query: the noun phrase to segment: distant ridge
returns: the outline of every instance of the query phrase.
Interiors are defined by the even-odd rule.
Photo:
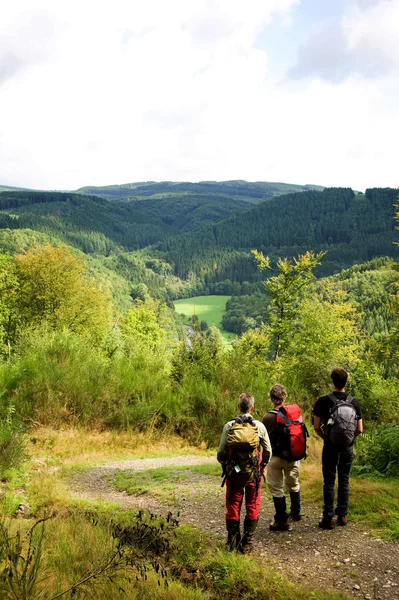
[[[29,188],[25,188],[17,187],[10,186],[0,185],[0,192],[4,192],[9,191],[9,192],[28,191],[33,191]]]
[[[85,186],[75,191],[81,193],[100,196],[111,200],[133,198],[131,199],[153,196],[163,197],[177,194],[216,195],[251,198],[259,201],[274,197],[274,196],[288,193],[315,190],[322,191],[325,187],[311,184],[304,185],[290,184],[279,182],[249,182],[242,180],[223,181],[177,182],[170,181],[154,182],[155,181],[128,183],[119,185],[97,186]]]

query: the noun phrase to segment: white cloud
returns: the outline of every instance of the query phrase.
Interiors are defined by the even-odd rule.
[[[0,91],[0,114],[7,116],[0,121],[0,183],[43,188],[72,189],[83,185],[119,183],[143,180],[175,180],[226,179],[273,180],[332,185],[351,185],[356,188],[374,185],[394,185],[398,115],[396,109],[386,110],[386,99],[373,81],[360,81],[350,77],[338,85],[312,80],[298,88],[293,85],[277,87],[268,79],[268,56],[255,45],[260,31],[274,16],[287,23],[298,0],[174,0],[117,0],[113,2],[37,0],[35,13],[30,12],[31,1],[17,0],[0,9],[0,34],[8,33],[0,48],[0,62],[12,53],[18,62],[8,64]],[[366,22],[358,21],[354,38],[356,47],[372,35]],[[349,8],[358,14],[392,4],[388,0],[360,12],[359,1]],[[39,28],[30,19],[40,14]],[[356,20],[349,10],[346,18]]]
[[[399,73],[399,44],[397,43],[399,31],[399,0],[348,0],[345,14],[341,17],[315,23],[310,38],[298,49],[297,63],[289,72],[289,76],[295,79],[299,79],[307,77],[316,77],[332,81],[338,82],[355,75],[367,78],[377,78],[393,72]]]

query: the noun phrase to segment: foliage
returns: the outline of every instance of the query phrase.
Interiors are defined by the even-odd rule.
[[[212,337],[204,334],[201,330],[198,323],[194,321],[194,328],[192,334],[187,336],[180,344],[172,360],[172,370],[171,377],[177,383],[181,383],[184,378],[188,377],[197,376],[208,381],[213,380],[216,375],[221,356],[222,346],[221,336],[215,332]]]
[[[160,349],[166,335],[165,325],[168,321],[167,317],[169,310],[158,302],[149,300],[145,301],[137,300],[135,306],[131,308],[123,318],[121,324],[121,328],[125,343],[128,347],[133,344],[139,344],[147,346],[150,350],[154,351]]]
[[[281,257],[292,257],[312,249],[315,253],[328,250],[328,258],[315,270],[318,275],[330,275],[345,267],[380,256],[399,256],[399,250],[392,245],[394,230],[392,204],[396,201],[397,191],[393,189],[372,189],[357,195],[349,188],[327,188],[322,191],[308,191],[286,195],[275,198],[195,232],[167,238],[157,245],[163,256],[174,268],[175,274],[186,279],[189,273],[197,274],[207,283],[229,279],[233,281],[258,281],[260,277],[251,261],[249,250],[255,247],[267,254],[274,261]]]
[[[316,299],[307,298],[302,304],[298,310],[296,318],[291,327],[283,356],[283,369],[284,377],[291,387],[304,402],[308,402],[308,398],[318,396],[330,387],[330,373],[333,368],[338,365],[350,371],[355,368],[358,363],[361,349],[361,335],[356,322],[356,314],[353,308],[349,303],[332,302],[321,302]]]
[[[340,296],[344,301],[348,299],[358,312],[361,325],[374,339],[381,340],[387,335],[397,320],[396,298],[398,282],[398,274],[395,270],[393,260],[383,257],[364,263],[342,271],[337,275],[319,280],[316,287],[318,295],[324,300],[331,300]]]
[[[285,259],[279,259],[277,266],[279,273],[265,281],[265,287],[270,297],[271,305],[268,328],[272,340],[274,359],[283,353],[288,342],[294,320],[298,312],[301,300],[305,297],[305,293],[314,278],[313,270],[320,262],[325,253],[321,252],[315,256],[313,252],[309,252],[291,260]],[[270,269],[270,259],[254,249],[253,254],[261,271]]]
[[[1,597],[5,600],[39,600],[45,597],[43,594],[37,591],[37,587],[39,579],[39,573],[43,547],[44,525],[44,519],[32,526],[24,537],[18,530],[14,537],[10,535],[7,527],[4,522],[0,522],[0,560],[1,570],[0,585]],[[41,526],[37,535],[36,526],[40,524]]]
[[[110,314],[110,300],[106,293],[101,291],[94,283],[84,277],[84,265],[68,248],[54,248],[51,244],[41,248],[34,248],[15,256],[17,278],[19,283],[19,289],[16,303],[19,320],[22,326],[35,326],[45,321],[51,329],[61,329],[65,327],[77,333],[89,331],[94,335],[100,335],[108,325],[108,321]]]
[[[258,328],[267,321],[270,300],[268,295],[258,292],[250,295],[233,296],[226,304],[226,310],[222,318],[222,327],[241,336],[244,332]]]
[[[0,294],[2,299],[0,321],[4,343],[15,342],[19,334],[28,328],[36,328],[44,325],[50,329],[68,329],[79,334],[84,334],[98,342],[104,334],[109,325],[111,304],[108,292],[100,289],[94,281],[85,276],[83,263],[66,247],[57,248],[49,244],[42,248],[36,247],[17,254],[13,260],[7,255],[1,255],[0,268]]]
[[[129,525],[103,521],[101,525],[102,533],[107,532],[110,541],[104,539],[102,555],[88,569],[85,565],[72,574],[76,579],[65,584],[64,589],[59,590],[60,581],[53,583],[51,593],[44,583],[49,577],[48,558],[43,555],[48,541],[45,535],[44,524],[51,516],[36,521],[25,534],[18,530],[15,535],[10,535],[9,528],[4,522],[0,523],[0,563],[1,567],[0,588],[3,600],[53,600],[70,595],[82,597],[93,596],[94,592],[102,590],[101,596],[109,590],[119,590],[125,593],[122,586],[130,583],[133,576],[137,581],[146,582],[151,571],[157,576],[159,586],[161,582],[167,587],[167,572],[165,566],[175,551],[175,530],[179,522],[170,514],[164,519],[140,511]],[[98,526],[100,520],[93,516],[91,528]],[[81,528],[87,532],[87,526],[84,522],[84,518],[80,517]],[[71,570],[69,563],[66,569]]]
[[[357,460],[359,464],[363,466],[362,472],[369,472],[374,470],[385,475],[390,476],[399,477],[399,425],[378,425],[365,433],[363,438],[357,446]]]
[[[13,260],[10,254],[0,254],[0,340],[8,346],[7,350],[9,350],[9,345],[10,341],[13,337],[15,327],[14,325],[16,318],[16,300],[18,293],[18,281]],[[4,353],[6,350],[4,347],[0,350]]]
[[[16,413],[14,405],[7,401],[2,403],[0,411],[0,479],[5,480],[9,471],[14,468],[19,467],[24,457],[23,442],[23,435],[19,416]]]

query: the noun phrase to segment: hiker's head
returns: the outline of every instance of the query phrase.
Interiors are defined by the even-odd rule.
[[[341,368],[334,368],[331,373],[331,378],[334,385],[337,390],[341,390],[344,389],[348,378],[348,374],[345,369]]]
[[[248,413],[252,411],[254,407],[254,397],[247,393],[242,393],[239,397],[238,407],[241,413]]]
[[[283,404],[284,402],[287,397],[287,393],[286,389],[283,385],[279,384],[274,384],[270,390],[270,398],[272,402],[275,406]]]

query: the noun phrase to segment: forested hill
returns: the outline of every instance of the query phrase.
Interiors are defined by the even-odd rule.
[[[174,196],[175,197],[184,194],[192,194],[197,196],[222,195],[232,197],[243,197],[254,202],[264,200],[278,195],[315,189],[322,190],[323,186],[290,184],[275,182],[250,182],[238,180],[220,182],[212,181],[204,181],[196,183],[188,182],[144,182],[105,186],[89,186],[81,188],[76,191],[91,195],[97,195],[110,200],[143,198],[152,196],[158,198]]]
[[[109,188],[83,188],[93,191],[94,195],[73,192],[15,191],[5,190],[0,195],[0,228],[29,228],[57,236],[87,252],[100,252],[107,251],[116,244],[130,250],[136,250],[160,241],[168,237],[209,225],[241,212],[271,196],[289,190],[301,190],[301,186],[282,184],[252,184],[244,182],[228,182],[219,184],[214,183],[204,184],[129,184],[125,186],[110,186],[111,195],[96,193]],[[145,195],[132,197],[132,189]],[[123,198],[124,193],[129,194],[129,198]],[[113,197],[112,203],[105,199]],[[167,193],[162,190],[176,190]]]
[[[147,212],[143,214],[132,204],[113,204],[97,196],[87,196],[74,193],[24,191],[20,192],[1,192],[0,197],[0,229],[31,229],[57,237],[75,246],[88,253],[108,253],[112,248],[121,247],[131,250],[138,249],[162,240],[166,235],[178,234],[179,229],[163,222],[160,218]]]
[[[263,251],[272,257],[293,256],[308,250],[327,250],[328,253],[319,269],[319,275],[331,274],[359,262],[363,262],[378,256],[399,256],[399,247],[392,245],[395,239],[394,204],[397,200],[397,190],[388,188],[367,190],[365,194],[356,194],[349,188],[327,188],[322,191],[310,191],[279,196],[223,221],[190,234],[165,240],[157,246],[167,261],[174,265],[176,275],[185,279],[190,272],[197,274],[207,282],[222,281],[228,279],[235,281],[251,280],[258,277],[257,269],[248,251],[253,248]]]
[[[328,250],[327,254],[317,271],[318,275],[329,275],[356,264],[381,256],[399,257],[399,247],[392,245],[399,235],[394,230],[394,205],[397,201],[397,189],[370,189],[364,194],[356,194],[349,188],[327,188],[322,191],[310,190],[280,195],[266,200],[237,194],[241,185],[247,195],[252,185],[254,195],[266,184],[247,184],[243,182],[224,182],[219,189],[230,187],[237,195],[190,192],[154,194],[167,184],[135,184],[135,190],[148,187],[149,195],[136,198],[110,201],[96,195],[68,192],[4,191],[0,193],[0,230],[31,230],[65,242],[89,254],[103,255],[111,268],[134,284],[145,283],[154,295],[164,288],[166,295],[175,298],[181,296],[183,287],[189,292],[231,293],[231,282],[249,282],[257,287],[262,278],[250,253],[254,247],[275,259],[280,256],[295,256],[308,250]],[[230,282],[230,287],[220,288],[219,282]],[[172,279],[172,271],[180,280]],[[165,272],[170,278],[167,282],[164,278]],[[201,184],[174,184],[178,186]]]
[[[279,195],[296,192],[302,192],[312,189],[323,190],[320,186],[262,182],[231,181],[221,182],[204,181],[199,183],[181,182],[150,182],[98,187],[84,187],[77,191],[85,194],[96,195],[111,201],[116,204],[123,203],[129,204],[134,215],[139,215],[143,219],[158,218],[164,225],[169,226],[168,235],[174,235],[173,227],[178,233],[188,232],[207,225],[213,224],[230,216]]]

